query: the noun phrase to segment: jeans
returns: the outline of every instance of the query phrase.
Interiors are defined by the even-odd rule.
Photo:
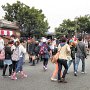
[[[23,57],[20,57],[19,61],[17,61],[16,74],[18,71],[22,71],[23,69],[22,65],[23,67]]]
[[[78,66],[81,59],[82,62],[82,72],[85,72],[85,58],[83,57],[78,58],[80,57],[76,57],[75,64],[75,72],[77,72],[78,68]]]
[[[43,66],[47,67],[48,62],[48,58],[43,58]]]
[[[65,77],[67,73],[68,68],[67,61],[68,60],[60,59],[56,62],[58,62],[58,80],[61,80],[61,76],[60,73],[61,75],[62,65],[63,65],[65,69],[63,73],[62,78],[66,78]]]
[[[68,64],[68,70],[69,68],[73,62],[74,73],[75,71],[75,59],[71,60],[69,60],[67,64]]]
[[[13,72],[15,72],[17,65],[17,61],[12,61],[12,66]]]

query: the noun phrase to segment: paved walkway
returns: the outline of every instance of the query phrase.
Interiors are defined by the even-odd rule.
[[[43,70],[42,66],[42,62],[41,62],[35,66],[33,67],[34,66],[29,66],[28,62],[27,61],[24,65],[24,70],[27,72],[28,76],[27,78],[21,79],[18,75],[18,79],[14,81],[12,80],[8,77],[4,78],[1,76],[2,72],[2,70],[0,70],[0,90],[90,90],[90,57],[89,55],[87,60],[86,58],[86,68],[87,74],[81,74],[81,67],[79,67],[79,72],[77,77],[76,78],[73,74],[73,66],[70,67],[69,73],[66,78],[68,82],[67,84],[64,84],[56,82],[51,82],[50,79],[52,73],[54,69],[54,66],[50,61],[48,65],[48,69],[45,73]],[[81,66],[81,63],[80,64]],[[8,74],[8,71],[7,72]]]

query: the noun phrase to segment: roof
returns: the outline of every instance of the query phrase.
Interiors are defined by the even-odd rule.
[[[0,21],[0,28],[4,28],[11,29],[16,29],[16,30],[20,28],[16,25],[16,22],[6,21],[8,20],[2,19]]]

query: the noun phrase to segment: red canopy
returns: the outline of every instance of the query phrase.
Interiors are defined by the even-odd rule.
[[[14,34],[14,31],[7,30],[1,29],[0,30],[0,35],[10,36]]]

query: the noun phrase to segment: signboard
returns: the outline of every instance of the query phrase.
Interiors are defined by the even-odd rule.
[[[9,30],[0,29],[0,35],[5,36],[3,35],[8,36],[14,35],[14,32]]]

